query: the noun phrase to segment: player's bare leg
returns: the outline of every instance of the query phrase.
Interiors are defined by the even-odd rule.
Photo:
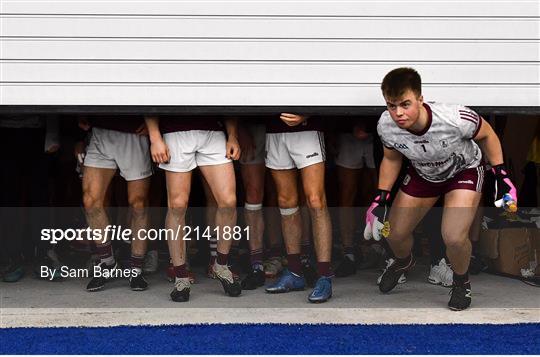
[[[450,191],[445,195],[445,199],[442,223],[442,233],[443,239],[446,245],[446,252],[452,266],[453,273],[453,281],[452,296],[448,304],[449,308],[453,310],[463,310],[470,306],[471,300],[471,289],[468,271],[472,248],[470,238],[470,231],[481,197],[481,193],[470,190],[459,189]]]
[[[297,173],[296,169],[290,170],[271,170],[276,186],[278,198],[278,203],[281,213],[281,224],[286,250],[288,255],[298,255],[298,260],[300,253],[300,244],[302,232],[302,222],[300,212],[298,206]],[[294,271],[292,272],[300,274],[300,271]]]
[[[398,283],[402,275],[412,268],[415,262],[412,252],[413,240],[412,233],[414,229],[423,218],[429,210],[437,201],[438,197],[420,198],[411,196],[399,190],[391,208],[389,217],[390,229],[389,235],[387,241],[394,255],[394,257],[387,266],[379,281],[379,287],[380,291],[386,293],[393,289]]]
[[[271,170],[276,187],[278,198],[278,203],[281,215],[281,225],[287,254],[288,268],[276,282],[266,288],[266,292],[271,293],[283,293],[295,290],[303,290],[305,287],[305,280],[303,276],[302,267],[300,256],[301,251],[302,225],[302,220],[298,204],[298,196],[297,181],[298,173],[296,169],[290,169],[288,170]]]
[[[109,219],[105,207],[110,186],[117,169],[111,169],[97,168],[85,166],[82,185],[83,195],[83,203],[85,210],[85,214],[88,226],[93,230],[97,229],[101,231],[102,235],[101,239],[94,241],[97,253],[100,259],[99,269],[116,269],[116,262],[114,257],[112,244],[110,240],[105,237],[105,229],[109,224]],[[86,287],[86,291],[96,291],[101,290],[104,286],[104,279],[98,278],[92,278]]]
[[[139,238],[139,232],[143,229],[147,229],[149,224],[148,213],[148,200],[151,178],[149,177],[144,179],[129,181],[127,183],[127,190],[128,202],[130,210],[130,226],[132,233],[130,268],[138,274],[130,277],[130,286],[132,290],[137,291],[145,290],[148,284],[142,275],[142,271],[147,245],[147,240],[143,237]]]
[[[168,208],[164,226],[167,230],[167,242],[172,263],[175,275],[175,286],[170,295],[172,300],[178,302],[183,302],[189,300],[190,289],[190,285],[186,263],[186,243],[183,238],[184,234],[185,216],[188,204],[191,187],[191,180],[192,172],[176,172],[166,171],[166,178],[168,202]],[[178,236],[176,238],[176,232],[178,232]]]
[[[436,202],[438,197],[421,198],[411,196],[400,190],[399,191],[391,207],[389,218],[390,228],[390,233],[387,240],[392,251],[395,257],[399,259],[408,257],[411,253],[413,242],[412,232],[426,214]]]
[[[232,273],[227,266],[229,253],[233,242],[232,238],[237,219],[236,206],[236,183],[234,170],[232,162],[226,164],[202,166],[199,167],[210,188],[217,203],[217,209],[215,221],[216,226],[219,230],[217,246],[217,257],[216,262],[213,267],[213,271],[216,277],[221,282],[226,293],[230,296],[239,296],[241,292],[240,283],[234,279]]]
[[[319,266],[319,274],[323,276],[330,276],[329,266],[331,259],[332,237],[332,229],[331,222],[326,200],[326,196],[324,188],[324,176],[325,168],[324,163],[318,163],[301,169],[303,188],[307,204],[310,210],[314,238],[315,252],[316,250],[318,264],[324,263],[323,271],[321,271],[321,266]]]
[[[249,239],[248,243],[250,251],[250,259],[252,270],[242,282],[242,289],[251,290],[264,285],[265,279],[265,275],[263,265],[263,235],[264,233],[263,204],[265,173],[265,164],[260,164],[244,164],[240,166],[246,197],[246,201],[244,209],[244,215],[246,224],[249,230]]]
[[[108,224],[109,226],[109,220],[105,208],[105,202],[107,191],[114,176],[117,169],[109,169],[89,167],[84,167],[84,172],[82,184],[83,200],[87,222],[89,226],[92,230],[97,229],[101,229],[103,231]],[[98,246],[104,243],[105,236],[100,239],[95,241]]]
[[[267,259],[265,262],[265,274],[267,278],[273,278],[279,275],[282,270],[282,249],[283,241],[281,225],[281,219],[278,204],[276,185],[272,177],[270,170],[267,170],[265,181],[265,204],[266,208],[265,213],[265,218],[266,224],[265,228],[267,233],[269,249]]]
[[[213,195],[208,183],[201,173],[201,180],[206,199],[205,217],[206,225],[205,229],[210,229],[209,246],[210,257],[207,269],[207,277],[214,278],[212,271],[212,267],[216,260],[217,256],[217,237],[215,229],[216,227],[215,221],[217,210],[217,203]]]

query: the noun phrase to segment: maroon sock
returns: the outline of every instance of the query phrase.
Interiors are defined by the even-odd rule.
[[[300,257],[300,254],[288,254],[287,257],[288,267],[289,271],[297,275],[301,276],[302,274],[302,269]]]
[[[250,251],[250,262],[253,269],[257,269],[262,270],[263,253],[262,249],[258,249]]]
[[[110,261],[106,264],[110,264],[112,258],[112,263],[114,263],[114,259],[113,254],[112,245],[110,241],[109,241],[104,244],[97,244],[96,247],[96,252],[98,255],[100,259],[100,261]]]
[[[281,246],[275,246],[270,248],[268,252],[268,258],[281,257]]]
[[[311,252],[311,248],[310,241],[308,240],[306,241],[302,241],[301,244],[301,262],[304,263],[308,261]]]
[[[188,273],[187,269],[186,264],[183,264],[179,266],[174,266],[175,276],[178,278],[188,278]]]
[[[331,263],[329,262],[317,262],[317,269],[320,276],[325,277],[332,277],[333,275],[332,271],[331,270]]]
[[[226,254],[220,253],[218,250],[217,255],[217,264],[222,265],[227,265],[228,259],[228,255],[230,254]]]
[[[142,271],[142,269],[144,261],[144,256],[140,256],[132,254],[130,258],[130,267],[139,271]]]

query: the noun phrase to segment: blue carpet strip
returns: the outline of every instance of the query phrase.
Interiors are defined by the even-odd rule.
[[[65,328],[16,328],[0,329],[0,354],[540,354],[540,323],[526,324],[485,325],[479,324],[385,325],[331,325],[327,324],[313,325],[298,324],[290,325],[267,324],[180,325]]]

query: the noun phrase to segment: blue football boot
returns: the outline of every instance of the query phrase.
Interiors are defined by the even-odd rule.
[[[304,277],[296,275],[288,270],[284,270],[282,274],[278,280],[274,283],[266,287],[266,293],[285,293],[291,291],[295,291],[304,290],[306,283]]]
[[[320,277],[317,281],[314,289],[308,297],[308,300],[313,303],[321,303],[325,302],[332,297],[332,283],[331,278],[327,277]]]

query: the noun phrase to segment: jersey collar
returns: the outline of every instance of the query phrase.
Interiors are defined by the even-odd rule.
[[[423,103],[423,105],[426,110],[428,115],[428,119],[427,124],[423,130],[419,132],[412,131],[408,129],[406,130],[412,134],[419,136],[421,136],[425,134],[429,129],[431,127],[432,121],[432,111],[428,104],[427,103]]]

